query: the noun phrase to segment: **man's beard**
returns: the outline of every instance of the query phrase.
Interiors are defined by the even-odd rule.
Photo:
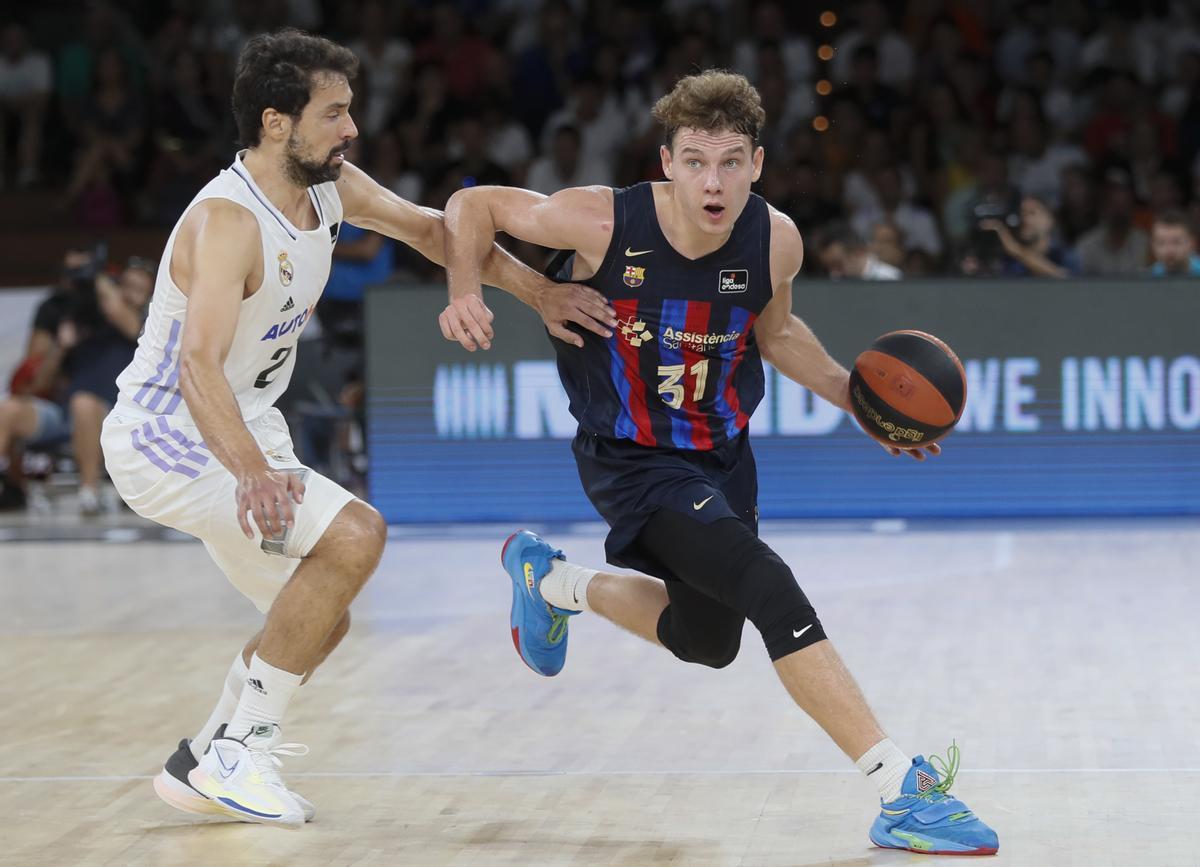
[[[340,148],[331,153],[323,162],[308,162],[300,154],[298,138],[293,134],[289,139],[285,157],[284,169],[289,180],[298,186],[305,188],[327,182],[336,181],[340,176],[342,164],[330,162],[335,154],[345,153],[345,148]]]

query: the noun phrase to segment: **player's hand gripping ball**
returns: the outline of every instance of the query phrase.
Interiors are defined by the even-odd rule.
[[[951,431],[961,416],[966,400],[966,379],[962,364],[947,344],[930,334],[912,329],[885,333],[859,356],[850,375],[850,401],[854,415],[865,432],[886,446],[903,449],[921,448],[942,439]]]

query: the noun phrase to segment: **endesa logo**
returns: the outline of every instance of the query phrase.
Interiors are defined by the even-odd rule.
[[[299,333],[315,309],[315,304],[282,323],[274,325],[261,337],[259,342],[278,339],[294,331]]]

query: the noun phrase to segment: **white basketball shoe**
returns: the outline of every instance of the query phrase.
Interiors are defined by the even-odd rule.
[[[153,780],[154,791],[165,803],[180,811],[197,815],[219,815],[242,820],[244,814],[201,793],[191,785],[188,774],[198,763],[191,752],[191,739],[181,739],[176,751],[167,760],[162,770]],[[311,821],[315,815],[315,806],[293,790],[292,795],[301,806],[305,815],[305,821]]]
[[[298,828],[316,812],[311,804],[287,788],[277,770],[283,764],[279,756],[300,756],[308,754],[308,748],[302,744],[280,743],[281,735],[278,726],[257,728],[247,742],[224,737],[224,726],[220,729],[196,766],[188,772],[187,779],[191,788],[242,821]]]

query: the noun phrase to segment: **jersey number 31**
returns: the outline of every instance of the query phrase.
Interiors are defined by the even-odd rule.
[[[683,404],[685,387],[681,382],[687,369],[684,364],[658,366],[658,375],[662,381],[658,384],[658,392],[666,404],[673,409],[679,409]],[[707,382],[708,359],[701,359],[688,370],[694,378],[693,401],[698,402],[702,399]]]

